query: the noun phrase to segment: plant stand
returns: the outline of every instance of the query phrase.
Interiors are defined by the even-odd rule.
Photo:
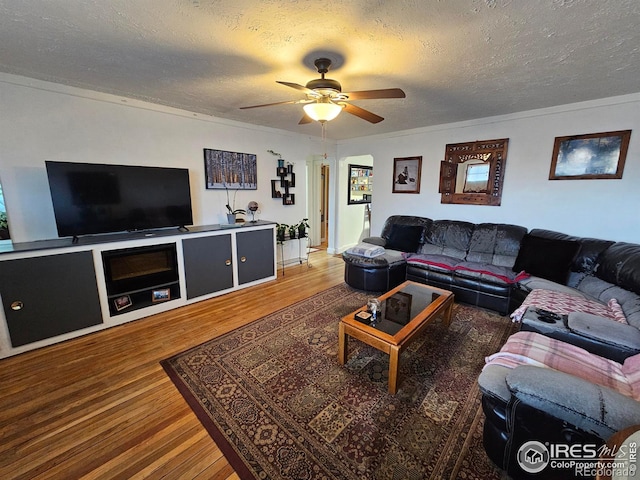
[[[309,261],[310,249],[310,239],[308,235],[302,238],[292,238],[288,237],[283,241],[279,241],[281,257],[278,263],[282,268],[282,274],[285,275],[285,266],[297,263],[301,265],[306,262],[308,268],[312,267]],[[294,241],[298,241],[298,256],[285,259],[285,243]]]

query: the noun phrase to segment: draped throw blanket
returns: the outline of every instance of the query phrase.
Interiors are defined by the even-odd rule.
[[[610,388],[624,395],[640,400],[640,355],[629,357],[623,365],[590,353],[579,347],[556,340],[534,332],[517,332],[510,337],[499,352],[487,357],[485,368],[490,365],[499,365],[509,368],[515,368],[521,365],[530,365],[551,369],[570,374],[596,384]]]

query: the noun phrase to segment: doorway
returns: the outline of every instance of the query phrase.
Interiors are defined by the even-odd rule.
[[[326,249],[328,243],[329,209],[329,165],[325,164],[321,164],[320,171],[320,238],[321,246]]]

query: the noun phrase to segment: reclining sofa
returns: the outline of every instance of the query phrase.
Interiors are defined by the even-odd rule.
[[[367,272],[380,281],[371,290],[384,291],[392,286],[382,281],[401,283],[405,278],[451,290],[459,301],[494,310],[502,314],[510,313],[521,322],[521,333],[552,339],[556,352],[562,352],[567,344],[581,349],[580,359],[588,356],[623,366],[630,378],[640,384],[640,244],[570,236],[562,233],[511,225],[438,220],[407,216],[392,216],[387,219],[379,237],[370,237],[362,242],[385,247],[385,254],[368,260],[345,251],[345,282],[356,288],[367,289]],[[487,365],[479,378],[484,414],[484,447],[490,459],[514,478],[573,478],[571,471],[546,472],[540,475],[523,471],[517,460],[520,447],[533,439],[544,444],[601,445],[616,431],[640,423],[640,403],[637,398],[562,371],[531,365],[521,365],[511,369],[500,365]],[[539,308],[559,313],[550,324]],[[536,304],[535,298],[546,298],[548,303]],[[394,271],[394,276],[388,275],[390,265]]]

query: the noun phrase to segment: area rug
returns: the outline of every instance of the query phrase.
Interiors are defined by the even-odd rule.
[[[508,318],[472,307],[456,305],[449,329],[437,320],[401,354],[399,388],[395,396],[387,392],[388,356],[354,339],[350,339],[349,360],[343,367],[337,363],[337,328],[340,318],[363,305],[370,296],[343,284],[329,289],[162,362],[163,367],[238,474],[243,479],[345,479],[349,480],[428,479],[500,479],[501,474],[486,457],[482,444],[483,417],[477,380],[486,356],[497,351],[514,328]]]

